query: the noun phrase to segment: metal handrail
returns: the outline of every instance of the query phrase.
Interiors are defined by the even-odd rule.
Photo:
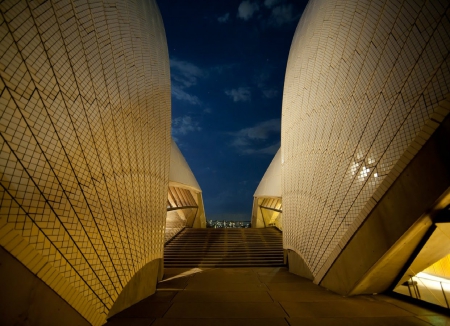
[[[448,309],[450,309],[449,301],[448,300],[445,289],[444,290],[443,284],[444,282],[424,277],[421,277],[416,275],[412,276],[411,274],[409,281],[404,283],[407,283],[409,293],[411,297],[414,297],[411,291],[410,286],[412,286],[413,287],[416,298],[421,299],[421,297],[417,283],[413,278],[415,278],[420,281],[422,281],[421,283],[424,287],[428,289],[428,287],[424,284],[423,280],[425,280],[429,282],[439,283],[445,302]]]

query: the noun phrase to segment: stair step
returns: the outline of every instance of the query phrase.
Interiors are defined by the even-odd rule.
[[[177,268],[202,267],[206,268],[223,267],[275,267],[284,266],[284,261],[282,240],[282,236],[281,232],[273,228],[257,229],[194,229],[190,228],[182,231],[165,246],[164,259],[164,267]]]
[[[204,268],[215,268],[222,267],[220,268],[228,267],[226,268],[237,267],[282,267],[286,265],[279,263],[268,263],[264,262],[264,263],[257,264],[259,263],[245,264],[225,264],[227,263],[221,264],[199,264],[195,265],[189,264],[181,264],[165,265],[166,268],[191,268],[195,267]]]

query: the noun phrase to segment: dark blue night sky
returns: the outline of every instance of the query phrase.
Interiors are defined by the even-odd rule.
[[[234,1],[226,0],[157,0],[165,26],[170,58],[172,87],[172,134],[202,188],[207,219],[250,220],[254,191],[280,145],[281,109],[284,77],[290,46],[296,27],[307,1],[271,0]]]

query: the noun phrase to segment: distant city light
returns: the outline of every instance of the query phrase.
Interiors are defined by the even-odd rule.
[[[251,222],[235,221],[228,221],[211,220],[207,221],[207,228],[250,228],[251,226]]]

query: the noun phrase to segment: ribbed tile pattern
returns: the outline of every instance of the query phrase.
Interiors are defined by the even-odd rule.
[[[294,250],[301,255],[315,276],[323,275],[358,227],[397,177],[438,126],[448,111],[440,104],[450,92],[450,0],[427,1],[423,0],[401,1],[311,0],[306,8],[297,28],[291,47],[286,73],[282,113],[282,159],[283,227],[285,248]]]
[[[163,23],[155,1],[150,0],[83,0],[41,1],[10,0],[0,2],[0,175],[0,244],[5,248],[93,324],[102,324],[109,310],[131,277],[148,262],[163,256],[164,222],[167,198],[170,146],[170,83],[168,53]]]
[[[164,253],[164,264],[166,268],[177,267],[253,267],[276,266],[283,266],[282,233],[274,228],[256,229],[199,229],[189,228],[184,230],[166,245]]]

